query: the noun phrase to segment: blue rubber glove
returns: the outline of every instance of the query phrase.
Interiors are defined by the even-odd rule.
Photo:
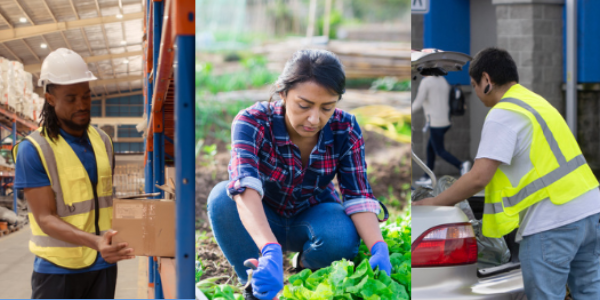
[[[251,282],[253,290],[253,295],[257,298],[263,300],[272,300],[283,288],[283,257],[281,245],[275,243],[264,245],[262,252],[262,257],[258,259],[259,263],[258,268],[253,271]]]
[[[372,256],[369,261],[369,262],[374,270],[377,266],[381,270],[385,271],[389,277],[390,276],[392,267],[390,260],[388,246],[384,241],[378,241],[372,246],[371,251]]]

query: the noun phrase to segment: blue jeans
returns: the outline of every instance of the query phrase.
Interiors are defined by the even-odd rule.
[[[345,212],[341,204],[334,202],[327,202],[312,207],[292,217],[288,218],[279,215],[271,208],[264,205],[265,212],[272,231],[282,247],[283,251],[302,252],[301,262],[305,268],[317,269],[329,266],[332,262],[344,258],[350,260],[357,256],[360,238],[353,222]],[[207,204],[209,220],[216,240],[228,261],[234,268],[242,285],[247,282],[247,268],[242,264],[245,260],[259,257],[259,249],[241,222],[236,204],[226,193],[227,180],[216,185],[209,195]]]
[[[452,165],[459,169],[461,166],[461,162],[454,156],[445,149],[444,144],[444,136],[451,126],[445,127],[430,127],[430,136],[427,147],[427,165],[430,170],[434,170],[436,154],[442,158]],[[426,174],[423,176],[428,177],[428,175]]]
[[[600,214],[595,214],[581,220],[560,227],[524,237],[520,244],[519,254],[525,289],[528,300],[563,300],[565,296],[565,283],[569,286],[573,299],[582,300],[600,300],[600,227],[599,222]]]

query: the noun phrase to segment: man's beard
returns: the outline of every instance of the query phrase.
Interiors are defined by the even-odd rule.
[[[91,119],[90,117],[86,123],[86,124],[81,125],[74,122],[70,120],[63,119],[59,119],[61,124],[65,126],[74,131],[87,131],[91,121]]]

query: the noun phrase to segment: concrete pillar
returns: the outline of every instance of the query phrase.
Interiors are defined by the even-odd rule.
[[[424,18],[422,14],[412,14],[411,17],[411,48],[415,50],[419,50],[423,48],[423,42],[424,30],[423,26]]]
[[[544,97],[564,115],[565,106],[561,88],[563,80],[563,21],[562,17],[564,6],[564,0],[493,0],[492,2],[496,7],[497,29],[497,47],[507,49],[517,64],[521,84]]]

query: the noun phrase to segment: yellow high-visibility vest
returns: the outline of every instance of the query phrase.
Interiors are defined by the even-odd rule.
[[[41,134],[41,127],[25,138],[34,145],[40,157],[45,170],[49,178],[56,201],[57,214],[64,221],[83,231],[97,235],[101,235],[112,227],[112,183],[113,145],[108,135],[101,130],[90,125],[87,133],[95,154],[98,176],[98,182],[94,191],[86,170],[78,157],[66,140],[60,136],[51,141],[48,137]],[[32,213],[28,213],[31,224],[32,236],[29,243],[29,248],[32,253],[61,267],[72,269],[79,269],[91,266],[96,261],[97,251],[88,247],[76,245],[53,238],[44,233],[37,223]],[[13,149],[13,155],[16,163],[18,144]],[[98,210],[98,220],[96,220],[96,210]]]
[[[519,113],[527,117],[533,125],[533,133],[529,155],[533,168],[521,178],[517,186],[513,186],[506,175],[499,168],[496,172],[490,183],[486,186],[482,233],[489,237],[499,238],[519,227],[519,212],[542,200],[549,198],[552,203],[559,205],[566,203],[591,190],[598,187],[598,182],[582,154],[578,144],[562,116],[553,106],[540,96],[517,84],[509,89],[500,101],[492,109],[503,109]]]

